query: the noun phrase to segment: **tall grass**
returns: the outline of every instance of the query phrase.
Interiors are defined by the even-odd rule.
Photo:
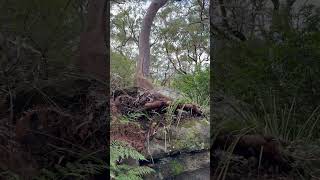
[[[306,114],[301,114],[302,110],[298,106],[294,98],[289,105],[284,105],[278,102],[274,95],[267,101],[261,101],[257,110],[246,110],[235,107],[240,117],[239,122],[226,121],[218,123],[217,126],[219,126],[223,129],[229,131],[233,131],[232,134],[236,134],[240,137],[246,133],[256,133],[265,135],[269,135],[280,141],[283,146],[282,148],[282,153],[291,157],[294,159],[292,164],[293,170],[291,175],[296,176],[300,179],[307,179],[311,177],[320,179],[320,140],[319,133],[320,105],[310,113]],[[231,155],[235,146],[239,142],[237,138],[226,151],[228,157],[224,158],[223,162],[220,162],[215,174],[216,179],[226,179],[226,172],[230,167]],[[241,125],[234,132],[234,124]],[[213,137],[217,137],[217,133],[213,133]],[[304,174],[301,174],[301,169],[303,169]],[[231,127],[231,129],[224,129],[227,127]],[[216,127],[214,131],[217,131]]]
[[[287,105],[282,106],[276,103],[275,97],[273,97],[271,107],[269,104],[269,111],[263,103],[261,103],[261,108],[263,109],[263,113],[260,120],[258,119],[257,121],[262,121],[264,124],[264,129],[263,127],[264,134],[272,135],[272,136],[276,137],[285,141],[302,141],[309,142],[317,136],[317,125],[320,117],[319,106],[315,109],[314,109],[312,113],[304,115],[305,119],[301,119],[296,114],[297,110],[295,100],[293,100],[290,106],[285,106]]]

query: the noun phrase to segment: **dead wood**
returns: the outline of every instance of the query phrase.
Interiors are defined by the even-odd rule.
[[[174,102],[171,98],[154,91],[148,91],[140,89],[134,88],[133,89],[117,90],[114,94],[114,104],[117,110],[113,110],[123,114],[127,114],[133,112],[156,112],[162,114],[166,112],[166,108],[170,106]],[[199,116],[204,115],[200,109],[197,105],[193,104],[184,104],[182,103],[177,105],[177,108],[173,111],[177,112],[178,109],[186,111],[195,116]]]
[[[150,103],[146,103],[144,106],[144,110],[159,109],[165,106],[166,104],[166,102],[157,100],[157,101],[152,102]]]

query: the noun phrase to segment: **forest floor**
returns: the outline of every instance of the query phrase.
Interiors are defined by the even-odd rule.
[[[27,87],[15,92],[16,97],[5,96],[1,96],[0,143],[0,179],[32,179],[36,177],[44,179],[62,179],[76,176],[81,179],[98,179],[97,175],[106,167],[108,157],[106,152],[108,148],[107,131],[109,124],[106,120],[108,116],[107,111],[108,97],[105,92],[105,88],[95,81],[81,80],[73,81],[60,79],[56,81],[52,81],[43,84],[41,88],[31,87]]]
[[[98,179],[102,177],[109,177],[109,175],[95,175],[107,168],[105,163],[108,158],[106,154],[109,144],[107,140],[108,132],[105,130],[111,128],[111,140],[122,140],[127,142],[136,149],[141,152],[145,151],[148,134],[154,135],[169,122],[165,120],[165,112],[170,106],[173,114],[179,115],[178,110],[182,110],[189,114],[181,114],[181,121],[174,121],[175,125],[186,122],[191,116],[198,117],[203,117],[203,112],[197,105],[190,103],[173,103],[172,99],[155,92],[138,91],[134,88],[114,92],[110,100],[102,87],[91,82],[81,81],[72,83],[81,83],[77,86],[67,81],[63,83],[73,87],[80,87],[69,92],[64,85],[58,86],[54,83],[41,89],[29,88],[16,93],[15,99],[10,102],[10,97],[2,97],[0,127],[0,171],[0,179],[7,179],[14,176],[22,176],[25,180],[35,176],[47,178],[51,176],[57,179],[68,177],[73,173],[94,179]],[[302,161],[293,156],[294,150],[288,153],[290,142],[281,142],[279,138],[257,134],[226,132],[214,133],[215,128],[211,128],[211,139],[212,143],[207,149],[211,148],[211,174],[214,179],[299,179],[299,174],[303,178],[307,172]],[[124,124],[117,126],[112,126],[106,121],[109,115],[107,110],[109,101],[113,122],[122,115],[134,112],[138,117],[141,126],[128,126]],[[200,122],[197,130],[204,131],[202,125],[208,127],[214,124],[206,125],[199,119],[194,119]],[[154,117],[160,114],[157,119],[151,120],[137,112],[146,113]],[[202,169],[206,165],[202,163],[199,173],[203,173]],[[190,173],[186,169],[184,172],[190,177]],[[84,167],[91,166],[90,172]],[[198,142],[189,141],[194,145]],[[179,135],[181,129],[176,130]],[[195,170],[191,166],[188,170]],[[189,131],[188,127],[181,126]],[[200,142],[199,146],[205,149]],[[93,170],[91,164],[95,164]],[[307,175],[313,179],[317,179]]]
[[[280,138],[254,133],[245,132],[240,133],[226,131],[217,133],[211,132],[211,141],[214,142],[210,145],[211,151],[211,175],[213,179],[264,179],[268,180],[275,179],[296,179],[296,175],[300,174],[302,178],[306,173],[302,166],[298,165],[299,161],[289,153],[287,153],[288,147],[288,142],[281,141]],[[132,89],[126,89],[115,92],[111,105],[112,116],[115,120],[123,115],[127,115],[131,113],[138,114],[139,118],[135,117],[139,125],[137,126],[129,126],[125,124],[118,126],[111,127],[111,139],[122,140],[128,142],[141,152],[147,149],[146,142],[153,136],[146,136],[151,134],[156,136],[157,131],[167,125],[166,116],[168,108],[175,101],[156,92],[140,91],[142,90]],[[204,115],[200,107],[191,103],[177,103],[173,110],[172,118],[182,107],[187,112],[191,112],[191,115],[200,116]],[[209,176],[201,176],[197,173],[204,173],[209,171],[202,171],[202,167],[191,172],[185,171],[174,178],[179,179],[187,179],[197,178],[204,179],[209,178]],[[182,117],[181,122],[188,120],[188,117]],[[160,118],[155,118],[155,114],[160,115]],[[172,123],[177,123],[176,118]],[[182,131],[181,128],[175,131]],[[198,166],[198,161],[194,166]],[[173,158],[169,161],[175,161]],[[215,127],[210,130],[215,130]],[[189,158],[186,155],[185,159]]]
[[[188,103],[179,99],[174,99],[164,95],[157,90],[146,90],[139,88],[129,88],[115,91],[111,100],[111,114],[112,118],[111,129],[111,141],[125,141],[145,156],[149,162],[142,162],[142,165],[146,165],[153,168],[156,172],[145,177],[146,179],[173,178],[176,176],[184,177],[183,174],[193,172],[192,177],[200,169],[209,168],[209,121],[205,119],[204,114],[199,106],[192,103]],[[205,174],[200,177],[209,177],[209,171]]]
[[[283,179],[287,180],[296,179],[320,179],[319,172],[320,153],[319,148],[319,140],[310,138],[311,129],[303,131],[303,127],[308,126],[313,127],[306,122],[298,130],[294,128],[283,128],[282,124],[289,124],[288,120],[283,118],[279,119],[275,114],[270,118],[269,114],[264,114],[260,115],[263,119],[253,113],[252,107],[233,98],[218,95],[213,100],[212,120],[211,135],[213,143],[211,147],[211,163],[212,167],[211,171],[214,179]],[[300,134],[307,134],[302,136]]]

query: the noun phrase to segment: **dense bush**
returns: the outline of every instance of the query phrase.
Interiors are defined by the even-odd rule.
[[[208,105],[209,103],[209,77],[210,73],[208,68],[203,69],[197,68],[193,73],[187,74],[181,74],[177,75],[173,82],[173,87],[177,89],[183,93],[194,102],[198,103],[200,105]]]
[[[224,91],[252,104],[258,103],[260,99],[265,99],[271,96],[277,96],[282,104],[290,104],[294,97],[301,108],[309,112],[313,111],[320,101],[320,94],[319,96],[320,84],[319,78],[320,72],[320,33],[296,33],[289,33],[285,34],[281,41],[273,41],[251,40],[240,43],[234,43],[227,46],[218,56],[219,60],[214,65],[220,70],[216,72],[215,81],[215,89],[223,89]]]
[[[124,87],[133,85],[135,68],[135,61],[128,59],[127,57],[120,54],[115,53],[111,53],[111,88],[113,89],[122,88]]]

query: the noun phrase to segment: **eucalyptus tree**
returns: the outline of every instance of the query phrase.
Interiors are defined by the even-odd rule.
[[[136,70],[136,86],[151,89],[153,88],[151,83],[145,78],[149,76],[150,72],[150,39],[151,27],[154,19],[159,9],[165,5],[166,4],[168,0],[153,0],[150,5],[145,16],[144,17],[143,21],[139,38],[139,57]]]
[[[209,0],[185,0],[179,2],[173,1],[164,5],[158,12],[153,21],[154,26],[151,27],[150,42],[149,44],[151,52],[149,64],[149,75],[153,80],[160,81],[162,85],[170,84],[170,80],[177,74],[181,74],[192,73],[195,69],[195,65],[202,67],[209,63],[209,41],[208,8]],[[124,4],[116,4],[112,9],[113,16],[111,17],[112,27],[111,32],[112,50],[120,53],[133,59],[138,59],[138,51],[141,25],[143,20],[143,14],[146,14],[146,5],[150,4],[141,1],[128,2]]]

